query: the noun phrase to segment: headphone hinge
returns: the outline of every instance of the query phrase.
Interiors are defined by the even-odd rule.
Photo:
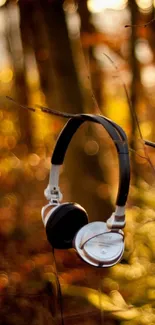
[[[112,213],[111,217],[108,219],[106,223],[108,228],[111,229],[121,229],[125,227],[125,215],[117,215],[114,213],[116,212]]]
[[[59,189],[59,187],[52,186],[48,185],[44,192],[44,194],[47,200],[48,200],[52,203],[56,203],[55,204],[59,203],[62,199],[62,194]]]

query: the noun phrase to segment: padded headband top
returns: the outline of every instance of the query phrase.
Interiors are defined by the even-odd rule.
[[[51,161],[53,165],[62,165],[64,160],[65,155],[69,144],[74,134],[77,130],[84,122],[89,121],[101,124],[106,130],[110,136],[114,143],[117,150],[119,162],[119,184],[117,197],[116,201],[116,205],[120,206],[124,206],[126,202],[128,194],[129,189],[130,177],[130,167],[128,147],[127,138],[125,133],[120,126],[119,126],[114,122],[109,119],[99,115],[83,114],[79,114],[72,118],[66,123],[57,140],[53,153]]]

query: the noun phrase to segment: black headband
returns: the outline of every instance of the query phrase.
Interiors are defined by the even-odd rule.
[[[75,117],[70,119],[65,125],[58,138],[55,146],[51,161],[53,165],[62,165],[64,160],[65,155],[69,144],[74,134],[77,130],[85,121],[89,121],[101,124],[106,130],[112,139],[114,143],[117,150],[119,162],[119,185],[116,203],[116,205],[120,206],[124,206],[126,202],[128,194],[129,189],[130,177],[130,166],[128,148],[127,138],[125,133],[120,126],[119,126],[114,122],[105,117],[98,115],[94,115],[83,114],[79,115],[75,115]]]

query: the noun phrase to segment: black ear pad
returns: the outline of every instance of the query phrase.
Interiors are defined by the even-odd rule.
[[[48,219],[46,226],[46,232],[48,240],[52,246],[53,248],[62,249],[67,249],[72,247],[72,242],[74,237],[78,230],[88,223],[88,216],[86,212],[83,207],[78,204],[74,203],[65,203],[58,206],[55,210],[54,208],[53,214],[51,211],[51,215]]]

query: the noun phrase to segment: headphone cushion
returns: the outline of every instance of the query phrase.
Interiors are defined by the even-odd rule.
[[[53,248],[64,249],[70,248],[73,247],[72,242],[78,230],[88,223],[88,216],[84,208],[78,204],[76,203],[65,203],[58,206],[54,210],[51,214],[46,224],[46,232],[48,240],[52,246]]]

